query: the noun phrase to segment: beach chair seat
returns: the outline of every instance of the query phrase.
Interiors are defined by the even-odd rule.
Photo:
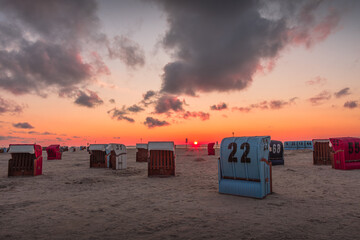
[[[271,162],[268,161],[270,139],[269,135],[264,137],[236,137],[224,138],[221,143],[220,152],[220,157],[218,163],[219,191],[220,193],[257,198],[264,198],[272,192],[272,183]]]
[[[330,140],[328,139],[313,139],[313,164],[316,165],[332,165],[331,156]]]
[[[90,168],[106,168],[107,166],[106,150],[107,144],[90,144],[89,148],[90,154]]]

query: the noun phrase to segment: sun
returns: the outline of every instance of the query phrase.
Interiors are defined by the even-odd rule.
[[[197,145],[199,143],[196,141],[194,141],[194,145]]]

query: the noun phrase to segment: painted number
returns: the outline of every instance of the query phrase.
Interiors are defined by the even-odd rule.
[[[237,144],[234,142],[232,143],[230,143],[228,147],[228,149],[232,149],[232,150],[229,156],[228,161],[229,162],[237,162],[237,158],[235,157],[234,156],[236,152],[237,148]]]
[[[354,151],[353,147],[353,143],[352,142],[348,142],[349,154],[352,154]]]
[[[273,154],[279,153],[278,154],[281,152],[281,145],[279,144],[273,144],[272,150]]]
[[[240,149],[244,150],[243,154],[241,158],[241,162],[244,163],[250,163],[251,161],[251,159],[247,157],[249,153],[250,149],[250,144],[248,143],[243,143],[240,147]],[[228,145],[228,149],[232,149],[232,150],[229,156],[228,161],[229,162],[237,162],[238,160],[235,156],[237,149],[237,144],[233,142]]]
[[[353,142],[355,143],[351,142],[348,142],[349,154],[351,154],[355,152],[355,153],[359,153],[360,151],[359,142]],[[355,149],[354,147],[355,144]]]
[[[360,149],[359,148],[359,142],[355,142],[355,153],[359,153]]]
[[[251,159],[247,157],[249,153],[250,149],[250,144],[248,143],[243,143],[240,148],[241,149],[243,150],[244,148],[245,150],[241,158],[241,162],[244,163],[250,163],[251,161]]]

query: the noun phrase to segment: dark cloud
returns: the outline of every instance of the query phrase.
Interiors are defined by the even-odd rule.
[[[183,102],[178,99],[177,97],[164,94],[166,95],[161,96],[156,102],[155,109],[155,113],[161,114],[162,113],[167,113],[172,110],[173,111],[175,112],[184,111],[183,106]]]
[[[357,101],[348,101],[344,103],[344,107],[346,108],[353,109],[358,107],[358,105]]]
[[[109,102],[113,104],[115,104],[115,100],[114,99],[110,99]]]
[[[144,95],[143,93],[143,100],[148,100],[157,94],[156,93],[156,92],[152,90],[147,91]]]
[[[59,45],[41,42],[38,42],[24,47],[19,51],[0,51],[0,70],[3,70],[0,76],[0,87],[13,93],[14,94],[22,94],[34,92],[41,93],[43,88],[51,86],[56,86],[60,88],[64,86],[71,86],[85,81],[91,77],[91,66],[82,62],[77,53],[69,49],[64,49]]]
[[[335,97],[338,98],[348,95],[350,95],[350,91],[349,93],[350,88],[343,88],[345,89],[341,89],[340,91],[334,93]]]
[[[28,134],[39,134],[39,132],[35,131],[29,131]]]
[[[331,94],[327,91],[324,91],[320,93],[313,97],[308,99],[313,105],[318,105],[323,103],[331,98]]]
[[[34,128],[32,125],[27,122],[18,122],[20,123],[15,123],[12,125],[16,128],[30,129]]]
[[[280,109],[289,104],[290,103],[285,101],[279,100],[272,100],[274,101],[270,101],[269,105],[271,109]]]
[[[246,107],[233,107],[232,110],[234,111],[238,111],[247,113],[251,111],[253,109],[267,110],[268,109],[275,110],[284,108],[285,106],[289,106],[296,103],[294,102],[299,98],[295,97],[287,101],[283,100],[279,100],[263,101],[258,103],[252,104]]]
[[[47,132],[43,132],[41,133],[42,132],[33,131],[29,131],[28,134],[39,135],[57,135],[54,133]]]
[[[23,138],[12,136],[0,136],[0,140],[8,140],[21,139],[25,139]]]
[[[299,45],[305,45],[308,49],[314,45],[318,42],[325,40],[336,28],[340,20],[340,14],[333,8],[328,6],[327,5],[328,9],[320,9],[325,1],[305,1],[299,12],[297,18],[298,24],[296,28],[289,28],[288,35],[293,43]],[[320,19],[316,16],[321,16],[319,10],[325,10],[326,15]]]
[[[39,134],[43,135],[57,135],[55,133],[45,132],[43,132]]]
[[[249,107],[233,107],[232,110],[235,111],[233,110],[247,113],[251,111],[251,108]]]
[[[84,106],[91,108],[103,104],[103,100],[94,92],[86,89],[87,93],[80,90],[78,92],[78,95],[74,103],[79,105]]]
[[[127,37],[123,36],[115,36],[112,44],[109,48],[109,54],[110,58],[118,58],[121,60],[129,67],[135,68],[144,66],[145,62],[145,57],[144,52],[141,48],[140,45],[133,41]]]
[[[140,106],[136,104],[133,105],[129,107],[124,106],[123,105],[121,109],[116,108],[116,107],[108,111],[108,115],[109,113],[111,116],[111,118],[119,120],[125,120],[129,122],[135,122],[135,120],[127,115],[130,114],[135,114],[139,112],[146,110]]]
[[[64,1],[49,0],[49,1],[36,0],[29,2],[25,2],[17,0],[0,0],[0,12],[2,19],[0,26],[0,87],[15,94],[35,93],[45,97],[47,91],[56,89],[60,92],[69,89],[91,82],[99,74],[106,74],[110,72],[99,55],[95,52],[87,54],[83,51],[89,42],[96,42],[101,39],[106,40],[106,36],[99,32],[99,20],[96,14],[97,10],[97,4],[94,0]]]
[[[250,108],[267,109],[269,108],[268,103],[267,101],[262,101],[262,102],[254,104],[252,104],[251,103]]]
[[[159,0],[167,15],[169,28],[163,40],[164,48],[174,50],[174,60],[164,66],[163,80],[161,91],[173,94],[183,94],[194,95],[198,92],[240,90],[249,86],[252,82],[254,73],[261,68],[262,62],[271,62],[274,66],[274,60],[279,56],[279,52],[290,44],[299,44],[310,46],[325,39],[337,24],[339,20],[337,13],[333,10],[321,19],[318,13],[325,4],[311,4],[315,1],[228,1],[224,2],[216,0],[202,1],[173,1]]]
[[[159,120],[151,117],[147,117],[145,122],[144,123],[148,128],[152,128],[157,127],[170,125],[169,124],[168,122]]]
[[[126,109],[130,112],[132,112],[137,113],[145,110],[145,109],[135,104],[131,106]]]
[[[20,26],[35,32],[45,39],[55,41],[69,41],[68,44],[73,44],[73,42],[80,38],[90,36],[99,24],[99,18],[96,16],[97,6],[96,2],[92,0],[65,1],[49,0],[45,1],[41,0],[34,0],[30,2],[24,2],[20,0],[1,0],[0,3],[2,7],[1,10],[8,18],[15,22]]]
[[[144,95],[143,93],[143,98],[140,103],[141,104],[145,106],[146,107],[151,104],[155,103],[155,99],[158,98],[158,92],[152,91],[154,90],[151,90],[147,91]]]
[[[185,119],[192,118],[190,117],[195,118],[200,118],[202,121],[209,120],[210,116],[210,114],[209,113],[201,112],[202,111],[196,112],[191,112],[188,111],[184,112],[181,116],[181,118]]]
[[[0,115],[4,113],[21,113],[23,111],[24,107],[10,100],[6,100],[1,97],[0,98]]]
[[[113,119],[121,120],[125,120],[129,122],[135,122],[135,120],[134,119],[127,116],[125,116],[129,113],[125,108],[125,106],[123,106],[122,109],[120,109],[114,108],[108,111],[108,115],[109,113]]]
[[[210,109],[213,110],[217,110],[219,111],[227,109],[227,104],[225,103],[219,103],[218,105],[214,105],[210,106]]]
[[[318,76],[306,82],[306,84],[313,86],[314,85],[322,85],[326,84],[327,80],[328,79]]]

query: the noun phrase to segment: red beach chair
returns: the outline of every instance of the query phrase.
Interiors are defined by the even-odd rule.
[[[10,144],[8,152],[11,153],[11,159],[9,160],[8,171],[8,176],[34,176],[42,174],[42,149],[40,145],[32,144]]]
[[[51,145],[46,148],[47,156],[47,160],[61,160],[62,156],[62,154],[60,150],[60,145]]]
[[[330,138],[330,143],[331,141],[333,152],[333,158],[332,167],[336,169],[347,170],[356,169],[360,169],[360,138],[347,137],[343,137],[341,138]]]
[[[214,147],[215,143],[208,143],[208,155],[215,155],[215,151]]]

